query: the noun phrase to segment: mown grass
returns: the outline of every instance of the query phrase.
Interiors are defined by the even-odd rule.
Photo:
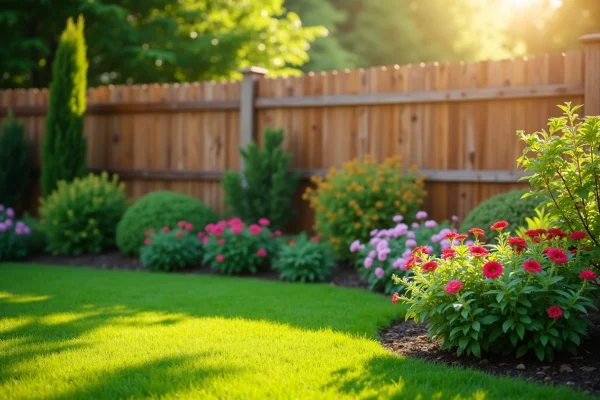
[[[0,399],[142,398],[298,399],[382,398],[417,399],[584,399],[588,397],[563,387],[555,388],[402,358],[386,352],[377,341],[377,328],[401,317],[402,307],[392,307],[388,298],[362,291],[322,285],[289,284],[257,280],[211,276],[173,275],[3,263],[0,267]]]

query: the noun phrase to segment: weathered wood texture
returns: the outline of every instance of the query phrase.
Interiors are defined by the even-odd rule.
[[[581,105],[586,94],[584,51],[572,51],[565,53],[507,60],[460,63],[437,63],[384,67],[271,79],[259,79],[254,104],[256,129],[253,134],[261,144],[263,130],[268,126],[285,128],[285,148],[293,153],[293,168],[302,168],[316,174],[368,153],[378,161],[400,153],[407,167],[414,165],[428,175],[426,208],[433,217],[441,219],[455,214],[463,217],[475,206],[492,195],[523,186],[517,182],[516,160],[523,148],[516,135],[518,128],[532,132],[546,126],[547,118],[561,114],[556,105],[568,101]],[[173,190],[197,197],[220,212],[224,210],[223,195],[219,182],[225,169],[240,169],[239,138],[250,131],[240,125],[240,110],[243,106],[241,82],[205,82],[192,84],[121,86],[89,89],[85,133],[88,138],[88,166],[93,169],[119,172],[126,183],[129,195],[135,198],[154,190]],[[34,141],[36,165],[40,166],[40,153],[44,130],[44,116],[48,101],[48,90],[6,90],[0,92],[0,120],[8,107],[14,108],[25,123],[27,135]],[[305,202],[300,201],[300,189],[294,201],[299,213],[293,228],[310,228],[313,217]],[[38,189],[30,196],[37,199]]]

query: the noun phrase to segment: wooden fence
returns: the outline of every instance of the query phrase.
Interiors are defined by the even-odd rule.
[[[531,132],[545,127],[548,118],[561,114],[556,105],[568,101],[585,105],[585,114],[600,114],[600,34],[583,36],[584,50],[564,53],[497,61],[416,64],[304,75],[298,77],[267,79],[262,69],[247,69],[241,82],[206,82],[189,84],[110,86],[89,89],[85,128],[88,144],[88,165],[93,171],[105,170],[118,173],[127,184],[129,193],[134,199],[154,190],[172,190],[196,196],[220,212],[224,207],[220,180],[225,170],[242,168],[237,148],[253,139],[262,140],[260,133],[268,126],[285,128],[285,148],[293,153],[293,168],[303,168],[306,177],[340,166],[344,161],[369,154],[378,161],[400,153],[407,167],[414,165],[426,175],[429,195],[425,207],[434,218],[442,219],[454,215],[465,216],[473,207],[492,195],[524,186],[516,182],[522,173],[516,170],[516,160],[523,148],[516,135],[518,128]],[[25,123],[27,135],[35,142],[35,158],[38,166],[48,101],[48,90],[0,90],[0,117],[11,107]],[[305,202],[300,201],[301,187],[294,201],[299,213],[293,228],[309,228],[313,217]],[[35,188],[30,206],[34,210],[40,190]]]

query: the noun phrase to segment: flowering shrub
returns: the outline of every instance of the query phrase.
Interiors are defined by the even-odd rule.
[[[100,175],[89,174],[86,178],[77,178],[71,182],[60,181],[56,190],[41,200],[40,212],[42,219],[42,225],[48,244],[48,250],[55,254],[76,255],[87,253],[98,253],[114,244],[116,227],[127,207],[124,184],[119,183],[116,175],[111,179],[106,172]]]
[[[276,237],[280,235],[279,231],[271,232],[268,227],[270,223],[269,219],[261,218],[258,224],[246,225],[238,218],[223,220],[215,224],[208,224],[205,228],[205,232],[199,232],[198,236],[204,244],[204,263],[211,266],[217,272],[230,275],[246,273],[255,273],[262,270],[267,270],[277,253],[278,247]]]
[[[281,247],[279,256],[274,265],[274,269],[281,271],[281,279],[292,281],[311,282],[325,281],[331,276],[331,269],[335,264],[332,252],[329,244],[321,242],[317,237],[309,238],[304,232],[294,240],[286,244]]]
[[[400,215],[394,216],[393,220],[396,224],[392,229],[372,230],[370,242],[363,244],[357,239],[350,246],[350,252],[359,254],[359,275],[368,283],[370,290],[381,291],[387,294],[401,290],[391,279],[392,274],[404,275],[407,270],[408,262],[412,256],[412,251],[418,246],[425,245],[428,253],[440,255],[442,250],[450,247],[450,241],[444,238],[444,234],[456,231],[449,222],[438,223],[433,220],[426,220],[427,212],[419,211],[416,215],[418,222],[413,223],[410,227],[402,222],[404,218]]]
[[[526,232],[535,230],[539,229],[543,229],[547,230],[555,226],[558,221],[556,217],[554,217],[548,213],[545,206],[541,206],[535,209],[536,216],[532,218],[526,217],[526,222],[527,226],[521,226],[517,228],[515,233],[522,238],[526,238]]]
[[[549,133],[544,130],[529,135],[520,130],[518,134],[527,146],[516,163],[531,175],[524,178],[528,180],[532,188],[532,192],[547,200],[548,212],[559,220],[559,227],[570,232],[579,231],[587,233],[585,241],[588,245],[592,245],[596,260],[600,255],[599,239],[600,233],[600,167],[598,163],[598,148],[600,144],[600,116],[587,116],[580,120],[575,112],[582,106],[571,107],[570,102],[565,105],[558,107],[564,112],[563,116],[549,119]]]
[[[340,171],[332,168],[325,178],[313,177],[312,181],[316,184],[316,189],[308,188],[302,198],[310,200],[310,205],[315,211],[315,228],[321,238],[330,242],[338,256],[344,258],[350,256],[349,246],[355,240],[365,241],[369,239],[369,234],[372,230],[385,228],[391,218],[399,212],[405,215],[414,215],[426,195],[422,178],[417,178],[413,172],[400,173],[401,166],[400,157],[390,158],[381,164],[371,161],[368,155],[362,163],[357,159],[344,164]]]
[[[14,261],[23,259],[28,255],[26,238],[27,239],[31,232],[30,227],[20,221],[15,221],[15,211],[11,208],[4,208],[6,207],[0,203],[0,262],[5,261]]]
[[[590,322],[584,317],[588,309],[595,308],[591,295],[593,290],[597,289],[595,273],[585,268],[589,261],[589,255],[582,245],[583,235],[568,236],[558,229],[547,231],[528,231],[527,240],[503,232],[508,225],[504,220],[491,226],[499,233],[498,244],[485,246],[476,241],[474,246],[451,245],[452,255],[446,258],[433,257],[421,251],[416,255],[411,277],[398,278],[394,275],[393,280],[406,286],[405,295],[394,294],[392,301],[402,300],[410,306],[406,316],[418,322],[427,322],[430,335],[441,339],[443,348],[456,348],[458,354],[470,354],[480,357],[482,352],[515,352],[518,358],[531,351],[541,360],[552,360],[555,353],[566,350],[574,354]]]
[[[143,266],[154,271],[170,271],[200,264],[202,257],[202,246],[199,238],[193,232],[193,225],[185,221],[179,221],[176,229],[171,229],[166,225],[156,232],[154,228],[149,229],[146,233],[145,245],[140,250],[140,260]]]

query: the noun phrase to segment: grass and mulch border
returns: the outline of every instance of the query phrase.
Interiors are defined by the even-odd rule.
[[[551,363],[543,363],[532,357],[517,359],[510,357],[487,356],[482,359],[471,357],[458,357],[454,352],[441,350],[438,342],[427,338],[426,326],[402,321],[396,322],[380,331],[380,343],[390,351],[407,357],[416,358],[452,366],[459,366],[473,369],[499,376],[517,377],[535,381],[541,384],[566,385],[594,395],[600,395],[600,315],[594,314],[594,324],[587,339],[582,343],[580,353],[576,356],[565,355],[556,359]],[[93,267],[103,269],[122,269],[140,271],[146,271],[136,258],[125,256],[116,251],[95,255],[85,255],[77,257],[44,255],[32,257],[27,261],[45,264]],[[366,288],[366,284],[361,281],[355,269],[347,264],[335,267],[329,285],[356,288]],[[246,276],[256,279],[279,281],[278,273],[272,271]],[[218,275],[209,268],[194,268],[179,271],[186,274]]]

